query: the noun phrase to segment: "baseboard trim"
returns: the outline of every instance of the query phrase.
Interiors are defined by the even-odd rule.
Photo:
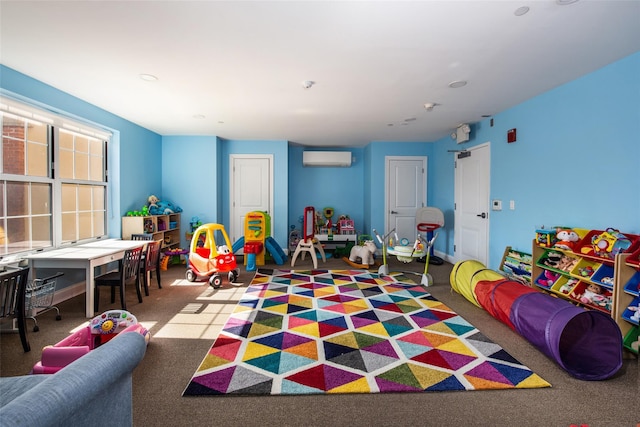
[[[86,282],[78,282],[78,283],[65,287],[59,290],[57,288],[54,294],[53,301],[52,305],[55,305],[79,295],[86,292]]]

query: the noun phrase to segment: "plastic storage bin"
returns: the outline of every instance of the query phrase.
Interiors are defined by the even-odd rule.
[[[625,335],[623,343],[624,347],[637,355],[639,354],[638,345],[637,345],[640,334],[640,327],[637,326],[630,329],[628,333]],[[636,344],[634,347],[634,342]]]
[[[633,276],[629,279],[625,285],[624,290],[627,293],[637,296],[640,294],[640,271],[636,271]]]
[[[614,268],[609,265],[603,264],[596,270],[594,274],[591,278],[591,280],[611,289],[612,289],[614,282]]]

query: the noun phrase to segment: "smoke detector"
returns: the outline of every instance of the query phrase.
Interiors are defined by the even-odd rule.
[[[312,87],[315,83],[314,81],[307,80],[302,82],[302,86],[304,89],[308,89]]]
[[[434,107],[438,104],[434,103],[425,103],[424,106],[425,109],[429,112],[433,111]]]

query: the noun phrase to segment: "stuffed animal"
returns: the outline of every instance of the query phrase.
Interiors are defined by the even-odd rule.
[[[579,235],[572,229],[568,229],[558,228],[556,234],[557,241],[553,246],[560,249],[569,250],[573,250],[577,243],[580,239]]]
[[[363,245],[357,245],[352,247],[349,257],[349,261],[355,262],[359,259],[361,260],[360,264],[372,265],[375,263],[373,255],[376,250],[375,244],[372,239],[367,241],[365,241]]]
[[[559,277],[560,275],[556,273],[552,272],[548,270],[544,270],[543,274],[537,280],[537,284],[543,287],[548,288],[552,286]]]
[[[571,278],[573,279],[568,279],[567,282],[560,287],[559,291],[564,294],[569,294],[574,287],[579,283],[579,279]]]
[[[170,202],[164,201],[159,200],[156,196],[150,196],[149,199],[150,204],[149,207],[149,213],[152,215],[167,215],[182,212],[182,209],[178,206],[174,205]]]

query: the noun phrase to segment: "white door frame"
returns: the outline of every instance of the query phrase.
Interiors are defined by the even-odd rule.
[[[378,233],[382,236],[390,231],[390,211],[389,201],[391,196],[389,187],[390,185],[390,163],[394,160],[412,160],[421,161],[423,166],[423,180],[424,178],[423,186],[424,190],[422,194],[422,199],[420,202],[422,207],[426,206],[427,200],[428,185],[427,178],[428,156],[385,156],[385,190],[384,207],[385,211],[384,216],[384,223],[385,229]]]
[[[490,194],[491,190],[490,181],[491,169],[490,160],[491,158],[490,143],[489,141],[464,150],[472,152],[479,149],[488,149],[488,163],[485,169],[486,173],[487,187],[486,212],[489,217],[486,221],[482,222],[485,224],[486,241],[484,243],[484,250],[486,254],[486,266],[489,266],[490,258],[489,244],[490,228],[490,217],[491,213],[490,208]],[[461,252],[460,241],[460,236],[462,225],[460,210],[455,208],[454,213],[454,247],[459,250],[454,251],[454,263],[461,261],[458,256]],[[455,168],[454,179],[454,203],[457,207],[461,196],[459,188],[460,183],[459,170],[459,166]],[[458,153],[456,152],[454,157],[454,161],[458,160]]]
[[[267,159],[269,162],[269,199],[268,214],[273,217],[274,195],[274,171],[273,167],[274,161],[274,156],[271,154],[230,154],[229,157],[229,197],[230,203],[229,208],[230,230],[232,234],[236,225],[235,204],[234,196],[235,192],[234,168],[234,161],[237,159],[249,158],[254,159]],[[273,219],[271,222],[271,229],[268,234],[273,235]]]

